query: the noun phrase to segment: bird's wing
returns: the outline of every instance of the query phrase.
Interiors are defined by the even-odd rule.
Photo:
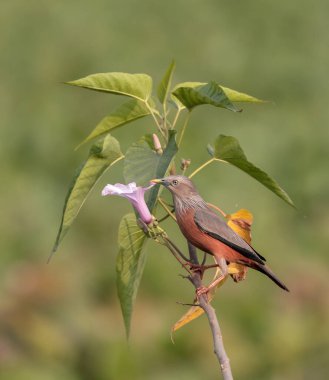
[[[237,234],[210,209],[200,209],[195,212],[194,220],[199,229],[208,235],[215,239],[220,241],[233,249],[237,251],[244,256],[261,264],[264,264],[265,258],[259,254],[244,240]]]

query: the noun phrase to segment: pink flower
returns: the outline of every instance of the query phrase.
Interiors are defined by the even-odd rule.
[[[144,197],[145,192],[155,185],[153,184],[147,187],[137,187],[135,181],[126,185],[118,183],[114,185],[109,184],[105,186],[102,192],[102,196],[113,195],[118,195],[128,199],[138,213],[143,222],[149,224],[152,222],[153,218],[145,202]]]

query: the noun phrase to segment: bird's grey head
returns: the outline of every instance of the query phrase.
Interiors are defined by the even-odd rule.
[[[184,176],[180,175],[172,175],[164,178],[152,180],[151,182],[163,185],[165,187],[172,193],[174,200],[175,204],[175,208],[179,208],[181,212],[185,210],[189,207],[204,207],[205,203],[197,191],[192,181],[188,178]]]

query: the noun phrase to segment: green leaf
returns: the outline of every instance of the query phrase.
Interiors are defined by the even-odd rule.
[[[134,302],[136,297],[141,278],[145,264],[146,255],[143,247],[146,241],[146,236],[137,224],[135,214],[127,214],[121,220],[119,228],[119,251],[116,264],[117,280],[117,289],[120,302],[125,325],[127,337],[129,337],[130,329],[130,325]]]
[[[233,104],[226,95],[224,91],[214,82],[212,82],[194,87],[178,87],[172,94],[187,108],[191,110],[195,107],[200,105],[207,104],[227,109],[235,112],[239,111]]]
[[[171,93],[171,99],[176,105],[179,109],[183,109],[186,108],[179,100],[174,94],[176,90],[183,87],[183,88],[187,87],[189,88],[193,88],[204,85],[207,83],[197,82],[184,82],[176,85],[173,89]]]
[[[250,95],[240,92],[231,89],[217,84],[218,87],[223,90],[228,98],[231,102],[243,102],[260,103],[264,103],[267,101],[264,101]],[[177,84],[173,90],[173,94],[178,88],[184,87],[185,88],[186,87],[193,88],[201,86],[206,85],[206,83],[198,82],[182,82],[184,83]],[[173,95],[172,99],[176,102],[177,106],[181,108],[185,106],[176,99]]]
[[[161,104],[164,104],[166,101],[171,83],[173,72],[175,68],[175,61],[172,61],[165,74],[157,90],[157,94],[159,101],[160,99]]]
[[[101,135],[109,132],[115,129],[131,122],[140,118],[150,115],[150,111],[145,104],[140,101],[136,99],[130,99],[125,103],[120,106],[111,114],[103,119],[83,142],[79,144],[77,148],[89,141]]]
[[[228,98],[233,102],[241,102],[260,103],[266,103],[266,101],[262,100],[247,94],[233,90],[229,88],[222,86],[220,86],[223,90]]]
[[[108,135],[99,140],[91,147],[88,158],[82,166],[78,170],[72,182],[65,200],[62,218],[57,237],[52,252],[54,253],[57,249],[60,243],[74,221],[87,197],[97,181],[105,171],[107,169],[118,161],[123,158],[120,148],[119,142],[112,136]]]
[[[68,84],[85,88],[97,91],[106,92],[114,94],[127,96],[135,98],[145,102],[149,99],[152,91],[152,78],[145,74],[132,74],[117,72],[113,72],[109,73],[105,73],[93,74],[83,78],[74,81],[66,82]]]
[[[178,150],[175,137],[176,131],[171,130],[169,133],[169,138],[168,143],[162,155],[159,155],[151,149],[147,141],[147,137],[136,143],[135,143],[127,150],[124,162],[124,176],[126,183],[135,182],[141,185],[148,185],[150,180],[154,178],[163,178],[168,170],[172,160]],[[159,184],[147,192],[147,204],[151,212],[154,208],[159,189]]]
[[[215,148],[213,152],[213,156],[217,159],[231,164],[235,166],[254,178],[290,205],[294,207],[293,202],[289,196],[279,185],[279,184],[263,171],[248,161],[246,156],[243,151],[237,139],[231,136],[220,135],[215,142]],[[208,149],[209,153],[213,150]]]

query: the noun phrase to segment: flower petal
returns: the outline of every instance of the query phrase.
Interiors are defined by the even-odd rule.
[[[103,190],[102,193],[103,196],[110,195],[120,195],[131,194],[135,192],[138,188],[135,182],[133,182],[126,185],[118,183],[114,185],[110,184],[106,185]]]
[[[145,202],[144,197],[145,192],[155,185],[153,184],[147,187],[137,187],[135,182],[132,182],[127,185],[122,184],[118,183],[114,185],[109,184],[105,186],[102,192],[102,196],[111,195],[118,195],[127,199],[128,199],[138,213],[140,217],[144,222],[148,224],[152,222],[153,218]]]
[[[115,186],[113,185],[110,184],[106,185],[102,191],[102,196],[110,195],[115,194],[117,194],[117,190]]]

